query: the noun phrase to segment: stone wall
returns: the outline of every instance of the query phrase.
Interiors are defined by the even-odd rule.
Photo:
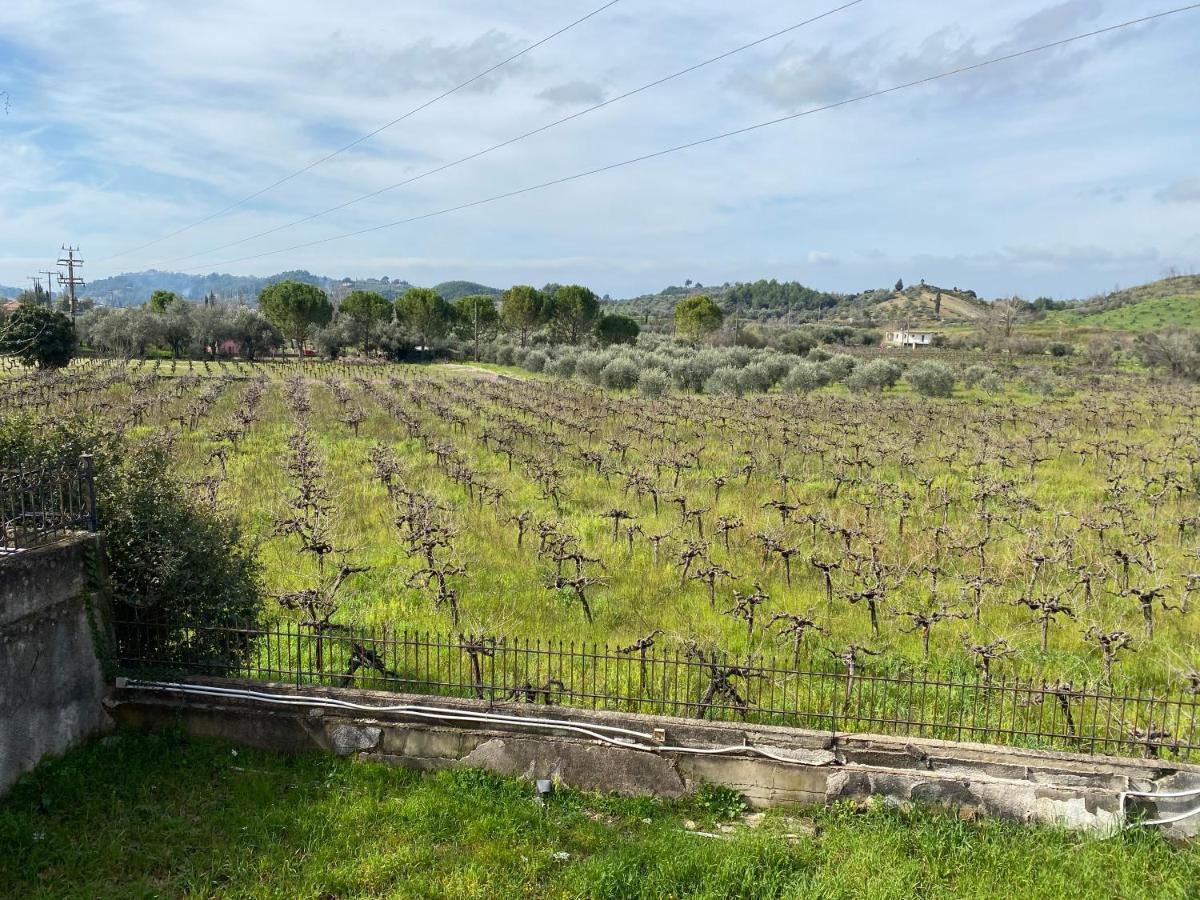
[[[335,698],[375,706],[404,704],[409,711],[356,711],[316,706],[283,706],[237,698],[186,695],[119,681],[108,705],[117,720],[144,727],[181,724],[191,732],[275,750],[294,751],[316,748],[424,770],[471,766],[526,779],[551,778],[580,789],[672,797],[692,792],[703,781],[739,790],[753,808],[818,804],[875,797],[894,804],[925,803],[954,808],[964,817],[986,816],[1107,834],[1121,825],[1119,794],[1125,790],[1183,790],[1200,786],[1200,768],[1159,760],[1121,759],[928,740],[827,733],[782,728],[466,700],[221,680],[212,684],[309,697]],[[550,717],[580,730],[600,726],[630,729],[650,738],[638,749],[615,746],[566,729],[529,720]],[[429,717],[432,706],[464,714],[501,713],[521,718],[521,723],[449,721]],[[1196,799],[1132,804],[1150,815],[1169,814],[1200,803]],[[1190,837],[1199,820],[1190,819],[1173,828],[1172,837]],[[726,754],[670,751],[671,745],[701,751],[732,747]],[[755,755],[752,746],[787,758],[787,762]],[[644,746],[657,740],[663,749]]]
[[[93,635],[93,623],[103,629],[106,618],[99,606],[89,613],[88,561],[102,559],[98,536],[86,535],[0,559],[0,794],[48,754],[58,754],[111,724],[102,703],[106,686]]]

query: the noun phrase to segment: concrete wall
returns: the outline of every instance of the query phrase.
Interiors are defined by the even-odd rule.
[[[376,706],[403,704],[426,710],[434,706],[469,713],[500,712],[521,717],[527,725],[437,721],[409,712],[357,712],[325,707],[279,706],[232,698],[198,697],[119,683],[108,703],[115,719],[144,727],[181,724],[192,732],[285,752],[317,748],[425,770],[471,766],[529,779],[550,777],[580,789],[675,797],[691,792],[702,782],[726,785],[739,791],[753,807],[826,804],[840,799],[879,797],[894,804],[925,803],[955,808],[962,817],[988,816],[1108,834],[1120,825],[1119,793],[1124,790],[1178,790],[1200,787],[1200,768],[1158,760],[1122,759],[869,735],[837,735],[792,729],[520,705],[376,693],[344,689],[213,681],[217,685],[249,687],[279,694],[336,698]],[[547,716],[584,728],[597,725],[625,728],[660,738],[666,745],[699,749],[736,748],[728,754],[693,754],[654,748],[625,749],[558,728],[527,721]],[[1195,799],[1139,806],[1153,816],[1200,804]],[[1172,837],[1190,837],[1197,819],[1173,827]],[[748,745],[789,757],[784,762],[753,755]]]
[[[95,560],[101,559],[99,538],[90,534],[0,560],[0,794],[48,754],[58,754],[111,724],[102,703],[107,688],[96,652],[88,608],[88,553]],[[96,621],[102,628],[106,619],[100,608]]]

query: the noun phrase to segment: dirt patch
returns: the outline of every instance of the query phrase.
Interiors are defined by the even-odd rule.
[[[520,381],[525,380],[519,377],[498,373],[469,364],[447,363],[444,368],[466,374],[476,379],[492,382],[507,381]]]

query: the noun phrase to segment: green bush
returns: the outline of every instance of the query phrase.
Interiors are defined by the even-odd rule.
[[[882,391],[895,385],[903,371],[899,364],[887,359],[876,359],[854,370],[846,381],[851,390],[857,393]]]
[[[1005,383],[1003,378],[997,373],[993,371],[984,376],[979,383],[979,387],[989,394],[997,394],[1003,392],[1005,388]]]
[[[183,484],[170,473],[168,453],[163,447],[148,445],[126,454],[118,465],[98,478],[97,501],[107,561],[113,612],[117,621],[134,620],[155,626],[150,632],[136,634],[140,652],[154,659],[187,664],[190,671],[222,672],[225,665],[236,666],[251,650],[250,643],[227,634],[192,629],[232,628],[255,621],[260,607],[259,570],[253,554],[239,545],[237,529],[225,518],[197,504]],[[131,637],[116,629],[119,644]]]
[[[168,449],[152,443],[129,449],[95,423],[81,418],[48,423],[25,416],[0,420],[0,464],[75,465],[82,453],[93,453],[98,512],[114,617],[118,622],[136,620],[152,627],[136,636],[141,654],[167,663],[185,663],[191,671],[222,672],[226,664],[235,665],[253,650],[248,641],[208,632],[195,633],[196,626],[230,626],[255,622],[260,604],[258,568],[252,553],[239,545],[238,532],[230,520],[198,503],[184,484],[170,472]],[[135,639],[130,632],[117,628],[118,644]]]
[[[637,365],[630,359],[623,357],[618,357],[611,360],[602,370],[600,374],[602,384],[607,388],[623,390],[630,389],[637,385],[640,373]]]
[[[730,366],[724,366],[715,370],[704,383],[704,392],[710,394],[737,396],[741,396],[743,389],[739,370]]]
[[[574,355],[570,353],[566,353],[549,362],[544,369],[549,374],[563,378],[569,378],[575,373],[576,363],[576,359]]]
[[[836,382],[846,381],[858,366],[858,360],[854,357],[847,354],[837,354],[830,357],[823,363],[826,371],[829,375],[831,381]]]
[[[783,389],[788,392],[797,393],[808,393],[825,386],[830,382],[830,374],[823,365],[812,362],[799,362],[783,381]]]
[[[753,393],[766,393],[772,388],[777,380],[774,376],[772,368],[762,363],[751,363],[740,370],[739,375],[740,384],[743,391]]]
[[[547,357],[545,353],[541,351],[534,350],[527,353],[522,363],[523,368],[530,372],[539,373],[546,369]]]
[[[602,384],[601,372],[610,360],[607,353],[591,351],[580,353],[576,360],[575,375],[579,378],[597,385]]]
[[[951,367],[945,363],[933,360],[925,360],[915,364],[905,374],[905,379],[911,388],[923,396],[932,397],[949,397],[953,392],[955,381],[955,376]]]
[[[973,364],[965,369],[962,374],[962,379],[966,387],[971,388],[977,386],[986,378],[990,375],[994,374],[991,368],[982,364]]]
[[[39,306],[21,305],[0,326],[0,355],[15,356],[27,365],[35,365],[42,368],[54,368],[67,365],[75,353],[76,345],[75,331],[71,321],[66,315]]]
[[[664,371],[660,369],[647,369],[640,374],[637,384],[638,391],[641,396],[652,399],[660,397],[667,393],[671,384],[670,376]]]

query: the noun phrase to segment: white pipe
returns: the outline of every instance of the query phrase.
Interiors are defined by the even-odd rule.
[[[208,685],[118,679],[117,686],[141,690],[246,699],[279,705],[329,707],[374,713],[398,713],[423,718],[446,721],[498,723],[530,727],[545,727],[574,732],[617,747],[655,753],[666,752],[700,755],[719,755],[737,753],[749,753],[785,763],[808,765],[802,761],[765,749],[747,745],[704,748],[658,744],[652,735],[615,726],[595,725],[584,727],[566,720],[537,717],[516,716],[410,704],[382,705],[361,704],[337,698],[287,694],[282,695],[248,689]],[[1122,818],[1126,817],[1126,801],[1129,796],[1169,799],[1200,796],[1200,788],[1174,792],[1124,791],[1119,794],[1119,808]],[[1160,826],[1174,823],[1200,814],[1200,807],[1176,815],[1127,824],[1129,828],[1135,825]],[[645,743],[610,736],[610,734],[627,735]]]
[[[1200,796],[1200,788],[1179,791],[1161,792],[1128,790],[1119,793],[1119,810],[1123,818],[1128,819],[1126,811],[1127,798],[1131,796],[1155,799],[1173,799]],[[1132,822],[1127,822],[1127,827],[1141,826],[1159,826],[1171,824],[1196,816],[1200,814],[1200,806],[1179,814],[1153,819],[1139,820]]]
[[[801,760],[758,747],[737,745],[712,748],[696,748],[677,745],[663,745],[656,742],[653,735],[613,726],[595,725],[584,727],[566,720],[498,714],[410,704],[382,705],[361,704],[337,698],[297,695],[282,695],[249,689],[170,682],[150,682],[135,680],[118,680],[117,686],[142,690],[245,699],[281,705],[306,706],[323,706],[374,713],[397,713],[436,720],[498,723],[530,727],[546,727],[574,732],[621,748],[655,752],[669,752],[705,755],[748,753],[787,763],[808,765]],[[630,736],[646,743],[640,744],[600,732]]]

